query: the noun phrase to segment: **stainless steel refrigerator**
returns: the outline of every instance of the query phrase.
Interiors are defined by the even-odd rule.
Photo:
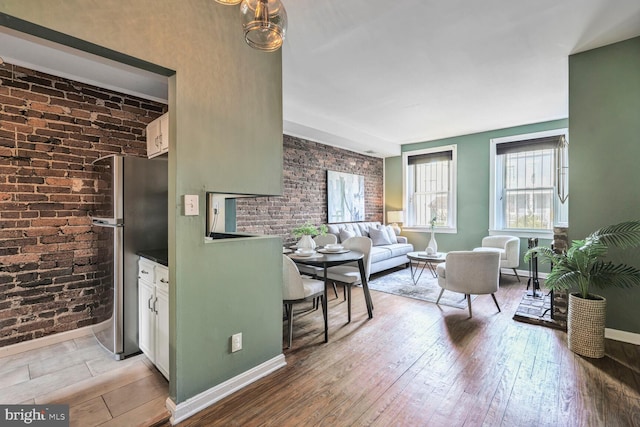
[[[113,354],[117,360],[138,352],[138,295],[137,291],[138,271],[138,252],[148,250],[166,250],[168,243],[168,166],[166,157],[150,159],[117,155],[108,155],[93,162],[97,176],[96,185],[97,189],[96,206],[92,214],[93,231],[97,234],[98,256],[97,262],[99,266],[96,279],[100,281],[98,303],[93,313],[101,321],[93,327],[94,334],[102,346]]]

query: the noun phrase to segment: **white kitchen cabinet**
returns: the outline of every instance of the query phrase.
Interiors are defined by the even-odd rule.
[[[146,133],[147,147],[147,157],[151,158],[162,154],[168,152],[169,144],[169,113],[164,114],[147,125]]]
[[[149,359],[168,380],[169,376],[169,290],[168,271],[167,267],[141,257],[139,261],[138,287],[139,323],[139,347]]]

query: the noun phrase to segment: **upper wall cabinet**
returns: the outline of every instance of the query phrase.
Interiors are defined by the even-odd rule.
[[[156,119],[149,124],[146,129],[147,143],[147,153],[148,159],[162,154],[168,152],[169,142],[169,113],[165,113],[165,114]]]

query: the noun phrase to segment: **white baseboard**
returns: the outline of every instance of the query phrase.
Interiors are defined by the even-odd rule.
[[[624,331],[607,328],[605,328],[605,338],[623,342],[632,344],[636,345],[640,345],[640,334]]]
[[[92,328],[96,325],[87,326],[72,330],[58,333],[6,346],[0,348],[0,357],[5,357],[55,344],[73,339],[86,336],[92,334]]]
[[[167,398],[166,403],[166,407],[172,414],[170,421],[172,425],[179,423],[217,402],[227,396],[241,389],[263,377],[286,365],[285,356],[281,354],[273,358],[220,384],[186,400],[176,405],[171,398]]]
[[[524,270],[516,269],[517,272],[521,280],[526,282],[528,280],[529,276],[529,272],[528,270]],[[502,268],[501,270],[501,274],[505,274],[513,276],[515,276],[513,269],[509,268]],[[541,279],[546,279],[548,273],[540,272],[538,274],[538,278]]]

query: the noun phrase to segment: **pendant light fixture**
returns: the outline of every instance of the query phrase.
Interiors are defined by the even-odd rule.
[[[256,49],[266,51],[275,51],[281,47],[286,33],[287,21],[287,17],[285,9],[280,0],[242,0],[240,8],[242,23],[246,42],[250,46]]]
[[[242,1],[240,0],[214,0],[217,2],[221,4],[228,5],[236,5],[240,3]]]

